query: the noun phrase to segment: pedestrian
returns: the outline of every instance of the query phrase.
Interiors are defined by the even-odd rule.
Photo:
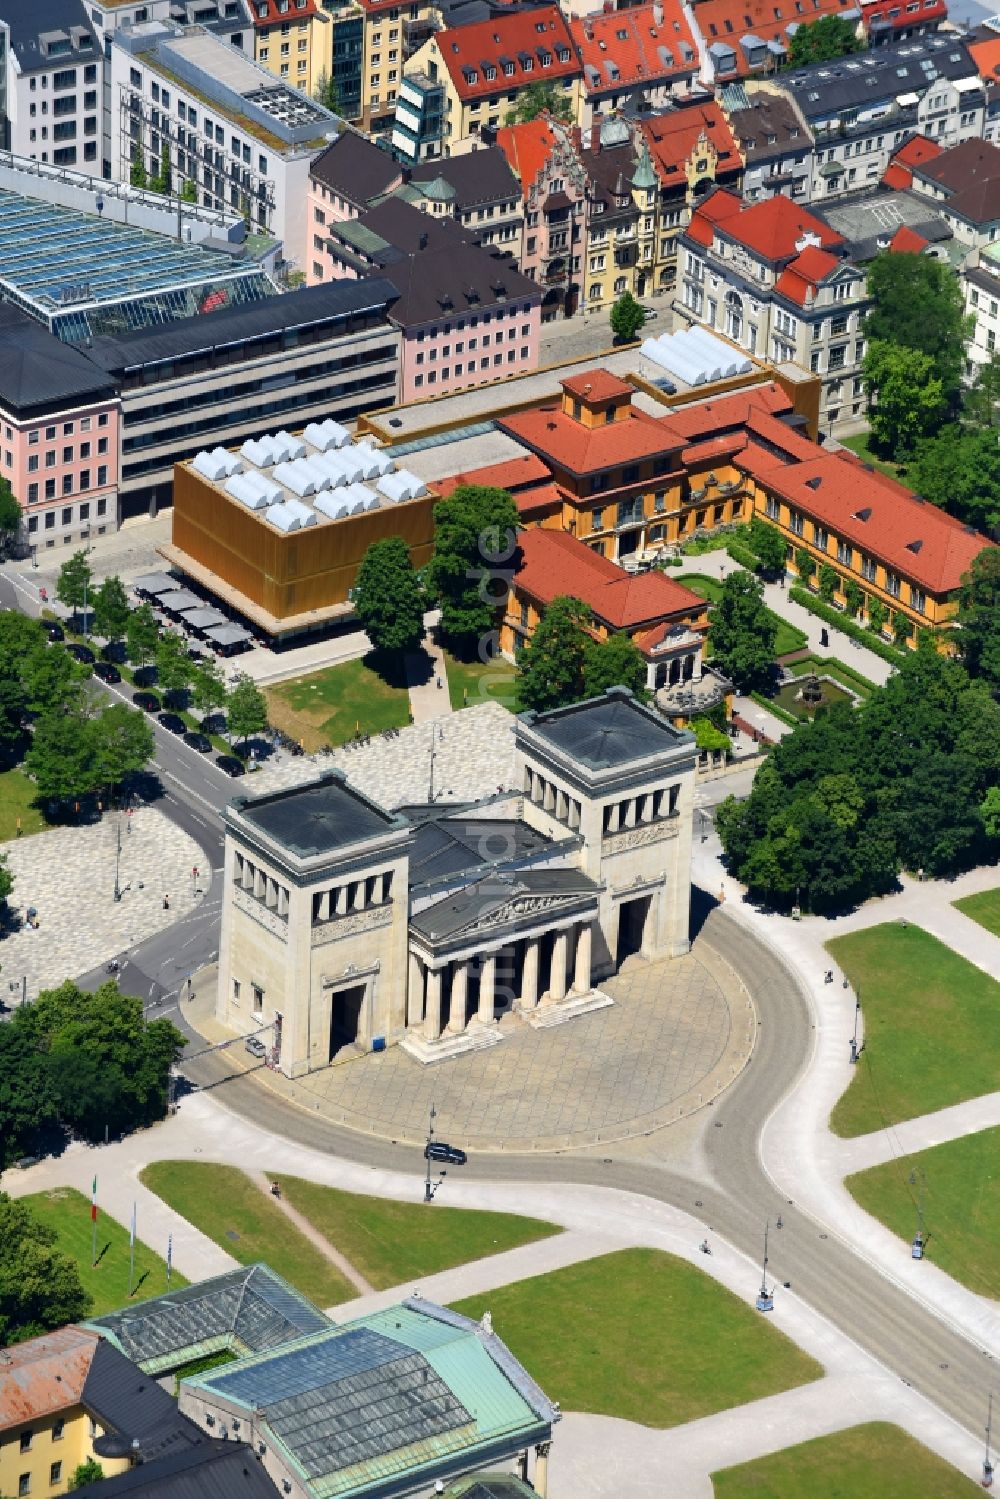
[[[163,898],[163,910],[169,910],[170,906],[169,895],[165,894]]]

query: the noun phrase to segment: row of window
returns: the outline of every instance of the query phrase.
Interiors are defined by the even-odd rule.
[[[34,446],[39,444],[44,433],[44,441],[56,441],[59,424],[51,424],[28,430],[28,444]],[[61,422],[61,433],[63,437],[73,436],[78,429],[81,434],[92,430],[92,418],[88,416],[80,418],[78,424],[72,420]],[[106,428],[109,423],[109,413],[103,412],[97,415],[97,428]],[[9,425],[4,426],[4,435],[7,441],[13,440],[13,428]],[[107,439],[101,439],[106,445],[98,451],[107,451]]]
[[[452,351],[451,345],[447,344],[439,351],[435,348],[430,349],[427,355],[428,362],[435,362],[439,356],[443,359],[449,358]],[[508,342],[514,342],[519,337],[528,337],[530,333],[530,325],[526,324],[521,327],[519,335],[517,329],[510,328],[507,335]],[[454,351],[457,355],[465,353],[465,342],[460,340],[455,343]],[[477,337],[469,337],[468,348],[470,352],[477,349],[478,341]],[[491,344],[491,334],[483,334],[481,347],[486,348]],[[418,351],[415,357],[415,363],[419,365],[424,363],[424,351]],[[503,343],[504,335],[503,330],[497,330],[494,341],[498,344]],[[521,352],[526,356],[527,348]]]
[[[866,582],[876,583],[879,563],[874,558],[862,552],[857,552],[857,570]],[[855,550],[851,542],[836,538],[836,561],[843,567],[855,570]],[[810,522],[812,529],[812,544],[819,552],[828,553],[831,536],[828,530],[816,522]],[[894,598],[902,599],[902,581],[898,574],[884,568],[884,591]],[[797,511],[789,510],[787,527],[795,536],[805,540],[805,518]],[[917,612],[924,613],[926,606],[926,593],[912,584],[908,584],[911,607]],[[764,510],[770,519],[781,522],[781,504],[774,496],[767,496]]]
[[[92,484],[90,469],[80,470],[76,483],[72,473],[62,474],[61,491],[62,496],[69,496],[76,492],[84,493],[94,487],[101,488],[108,484],[108,465],[99,465],[96,471],[96,483]],[[29,505],[38,503],[40,498],[38,482],[30,482],[27,489],[27,501]],[[56,497],[57,488],[55,479],[47,479],[44,484],[44,499],[50,500]]]
[[[472,375],[477,367],[474,359],[464,364],[461,360],[453,366],[454,377],[459,378],[465,372]],[[508,364],[515,364],[519,358],[523,360],[529,357],[529,346],[523,346],[520,351],[508,350],[506,358]],[[440,371],[442,383],[448,381],[452,376],[452,367],[446,366]],[[427,385],[437,384],[437,371],[429,370],[426,376]],[[480,358],[479,365],[480,371],[490,368],[490,357]],[[503,354],[493,355],[492,363],[495,368],[503,365]],[[414,386],[421,387],[424,383],[424,374],[419,374],[414,377]]]
[[[514,319],[518,316],[529,316],[530,304],[526,303],[519,306],[512,306],[507,309],[501,309],[456,320],[453,324],[450,320],[439,327],[433,324],[428,330],[419,330],[416,335],[416,342],[423,342],[425,338],[434,339],[441,333],[448,336],[452,331],[459,332],[467,328],[476,328],[481,324],[488,327],[493,321],[502,322],[505,318]]]
[[[79,514],[74,518],[74,506],[62,507],[59,524],[63,527],[72,527],[77,519],[81,523],[89,522],[91,509],[90,502],[84,502],[79,505]],[[43,529],[47,531],[55,530],[56,524],[56,510],[45,511]],[[108,497],[100,497],[96,503],[96,514],[98,518],[107,517]],[[27,526],[28,534],[36,534],[39,529],[39,514],[28,515]]]
[[[91,441],[85,440],[79,444],[79,451],[72,445],[67,445],[62,448],[62,463],[66,465],[90,459],[93,445]],[[47,449],[44,455],[46,469],[57,466],[57,449]],[[28,458],[28,472],[38,471],[40,460],[39,454],[30,454]],[[103,455],[109,452],[109,438],[103,437],[97,441],[97,453]],[[14,456],[9,451],[4,456],[8,466],[12,466]]]

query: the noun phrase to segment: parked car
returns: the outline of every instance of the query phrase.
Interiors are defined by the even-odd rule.
[[[187,726],[184,720],[177,714],[168,711],[159,713],[156,718],[159,724],[170,732],[177,735],[184,735],[187,731]]]
[[[70,655],[81,664],[93,665],[95,661],[95,656],[94,652],[84,645],[74,642],[72,642],[65,646]]]
[[[183,734],[184,742],[190,747],[200,753],[209,753],[212,748],[211,741],[205,734],[195,731],[190,731]]]
[[[140,691],[133,694],[132,700],[135,706],[148,713],[155,713],[159,712],[161,705],[159,698],[153,693],[146,691]]]
[[[65,640],[65,633],[62,626],[57,621],[47,621],[44,625],[49,642],[61,642]]]
[[[467,1154],[459,1148],[453,1147],[447,1142],[434,1140],[427,1143],[424,1152],[425,1159],[461,1166],[467,1163]]]
[[[94,675],[107,684],[116,684],[122,682],[121,673],[115,665],[106,661],[97,661],[94,666]]]
[[[223,772],[233,778],[245,775],[245,766],[237,757],[223,754],[216,757],[215,763]]]
[[[245,1043],[245,1048],[248,1053],[257,1058],[265,1058],[267,1049],[265,1044],[258,1036],[247,1036]]]
[[[16,1168],[24,1170],[28,1169],[33,1166],[40,1163],[42,1157],[37,1155],[31,1155],[29,1154],[16,1159],[15,1164]]]

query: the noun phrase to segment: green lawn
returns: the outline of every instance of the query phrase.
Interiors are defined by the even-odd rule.
[[[776,627],[775,656],[780,657],[800,649],[806,644],[808,637],[802,630],[786,621],[773,611],[769,610]],[[721,598],[723,585],[720,579],[698,573],[684,573],[676,579],[712,604],[717,604]]]
[[[74,1189],[65,1187],[27,1196],[22,1199],[36,1217],[56,1231],[60,1249],[77,1263],[83,1285],[92,1298],[91,1315],[100,1315],[128,1304],[130,1256],[128,1229],[100,1210],[100,1193],[98,1198],[99,1214],[97,1228],[98,1265],[93,1267],[91,1208],[88,1198]],[[167,1289],[165,1256],[167,1245],[162,1244],[163,1258],[137,1237],[135,1252],[135,1279],[133,1303],[161,1294]],[[174,1269],[171,1276],[170,1289],[185,1287],[188,1281]],[[141,1216],[136,1227],[142,1232]]]
[[[603,1256],[461,1301],[453,1309],[477,1319],[489,1309],[495,1330],[551,1398],[567,1410],[613,1416],[658,1428],[671,1427],[820,1378],[823,1370],[751,1306],[752,1283],[744,1302],[703,1272],[669,1254],[647,1249],[631,1249]]]
[[[298,1230],[281,1210],[243,1172],[234,1167],[182,1161],[160,1161],[145,1167],[139,1176],[146,1186],[242,1264],[264,1261],[321,1308],[355,1297],[357,1291]]]
[[[1000,1127],[959,1138],[848,1177],[845,1184],[862,1207],[906,1241],[912,1240],[917,1227],[916,1209],[921,1206],[928,1238],[927,1254],[945,1271],[977,1293],[1000,1300]]]
[[[857,1426],[779,1451],[769,1456],[711,1474],[715,1499],[877,1499],[969,1499],[978,1485],[901,1429],[889,1423],[876,1422]]]
[[[953,903],[957,909],[995,935],[1000,936],[1000,887],[959,899]]]
[[[477,661],[472,663],[462,662],[445,650],[445,657],[451,705],[456,710],[486,701],[494,701],[513,711],[515,695],[516,669],[500,656],[488,663]]]
[[[32,805],[36,792],[35,784],[21,770],[13,769],[0,774],[0,841],[6,841],[17,837],[18,818],[20,821],[22,834],[26,836],[43,830],[48,826],[41,812]]]
[[[376,734],[387,728],[406,726],[409,721],[409,698],[405,687],[391,685],[372,668],[370,656],[364,660],[352,660],[266,689],[270,722],[302,743],[307,752],[328,745],[339,745],[354,737],[357,732]]]
[[[530,1218],[492,1212],[472,1211],[437,1206],[430,1212],[424,1204],[386,1201],[316,1185],[294,1177],[277,1177],[290,1203],[378,1289],[382,1289],[547,1237],[562,1231],[555,1225]]]
[[[867,678],[836,658],[809,655],[788,663],[788,669],[794,677],[798,677],[814,672],[822,676],[827,676],[864,698],[874,689],[874,684]]]
[[[861,996],[864,1016],[865,1047],[849,1086],[831,1113],[831,1126],[837,1135],[854,1137],[1000,1088],[1000,984],[918,927],[895,921],[831,941],[826,947]]]
[[[868,445],[869,434],[866,432],[849,437],[838,439],[842,444],[856,454],[865,463],[870,465],[877,470],[893,478],[899,478],[905,481],[905,467],[877,457],[872,453]]]

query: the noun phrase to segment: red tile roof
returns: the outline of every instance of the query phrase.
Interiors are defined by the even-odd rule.
[[[628,416],[591,430],[559,409],[544,407],[505,416],[498,421],[499,428],[542,456],[555,466],[573,474],[597,473],[656,456],[677,452],[683,443],[660,420],[632,407]]]
[[[712,192],[693,215],[686,232],[695,241],[707,247],[712,244],[714,236],[713,227],[722,224],[740,213],[743,206],[742,201],[738,196],[719,188]]]
[[[783,389],[775,382],[771,383],[709,400],[695,401],[673,408],[662,420],[673,432],[689,441],[703,440],[726,430],[743,428],[753,411],[777,414],[792,411],[792,403]]]
[[[912,186],[912,170],[941,155],[942,148],[939,144],[926,136],[918,134],[910,137],[893,153],[888,167],[882,178],[884,184],[895,189],[904,189]]]
[[[501,128],[497,134],[497,143],[503,151],[511,168],[521,185],[522,193],[526,196],[546,162],[558,139],[548,118],[540,117],[535,120]]]
[[[634,394],[634,387],[605,370],[596,368],[570,377],[561,382],[563,389],[573,396],[595,403],[611,400],[626,395],[630,397]]]
[[[597,95],[636,85],[648,86],[658,80],[695,75],[698,68],[697,46],[679,0],[666,0],[663,6],[653,4],[574,18],[569,25],[584,68],[584,81],[587,93]]]
[[[548,466],[534,453],[512,459],[455,474],[447,478],[432,482],[431,487],[443,498],[449,496],[459,485],[475,485],[507,489],[513,494],[549,480],[551,476]]]
[[[810,245],[789,264],[776,280],[775,291],[802,306],[814,299],[818,288],[841,264],[840,260],[829,252]]]
[[[0,1380],[0,1431],[80,1405],[87,1377],[100,1340],[97,1334],[70,1326],[5,1349]]]
[[[954,592],[974,558],[991,543],[986,537],[969,529],[930,503],[923,502],[899,484],[865,468],[852,456],[820,452],[809,459],[788,465],[776,464],[772,457],[765,463],[748,447],[737,463],[804,513],[936,596]]]
[[[929,241],[907,225],[903,224],[897,229],[888,247],[891,252],[921,254],[927,248]]]
[[[499,96],[530,85],[580,76],[581,68],[566,21],[557,6],[547,6],[513,13],[484,21],[439,31],[435,38],[441,56],[450,73],[458,95],[464,101],[495,95]],[[504,61],[514,66],[514,73],[508,76],[504,71]],[[495,72],[492,80],[485,75],[487,67]],[[558,52],[565,53],[561,61]]]
[[[742,160],[730,126],[720,107],[712,101],[704,104],[692,105],[642,120],[641,130],[649,148],[657,176],[663,186],[673,186],[687,182],[686,165],[703,136],[712,144],[718,156],[717,175],[723,177],[728,173],[742,171]],[[633,13],[628,11],[616,11],[613,19]]]
[[[286,24],[291,21],[316,14],[318,9],[315,0],[305,0],[304,5],[300,6],[296,3],[285,14],[279,11],[278,0],[250,0],[249,6],[256,29],[267,29],[276,24]],[[264,16],[258,14],[262,5],[266,7]]]
[[[912,186],[912,172],[904,167],[894,162],[890,162],[881,180],[883,185],[894,190],[904,190]]]
[[[1000,78],[1000,37],[976,42],[971,41],[966,44],[981,77],[988,82],[997,82]]]
[[[614,630],[629,630],[681,615],[701,615],[706,608],[704,599],[658,570],[632,576],[576,538],[563,531],[535,528],[519,533],[519,554],[512,586],[545,605],[557,596],[569,594],[590,606],[596,618]]]
[[[804,251],[804,236],[814,236],[823,248],[828,250],[843,246],[843,238],[806,208],[780,194],[768,199],[740,207],[734,212],[728,202],[723,208],[721,217],[713,205],[719,194],[714,192],[693,215],[689,232],[703,215],[718,225],[722,234],[749,249],[757,256],[772,263],[791,258]]]
[[[886,23],[892,31],[902,31],[913,25],[914,17],[900,0],[862,0],[862,21],[866,31],[871,29],[874,22]],[[947,17],[948,12],[945,0],[922,0],[919,21],[920,26],[924,27],[928,21],[942,20]],[[887,32],[884,25],[879,25],[879,40],[885,40],[892,35]]]
[[[787,48],[789,43],[788,25],[802,19],[790,6],[783,10],[763,0],[696,0],[694,7],[695,21],[708,47],[718,42],[728,44],[735,55],[736,67],[722,76],[728,78],[751,75],[758,67],[773,68],[776,60],[769,50],[759,65],[751,68],[740,42],[741,37],[751,35],[766,43],[773,40]],[[810,10],[808,21],[814,21],[825,15],[842,13],[852,8],[857,0],[814,0],[814,8]]]

